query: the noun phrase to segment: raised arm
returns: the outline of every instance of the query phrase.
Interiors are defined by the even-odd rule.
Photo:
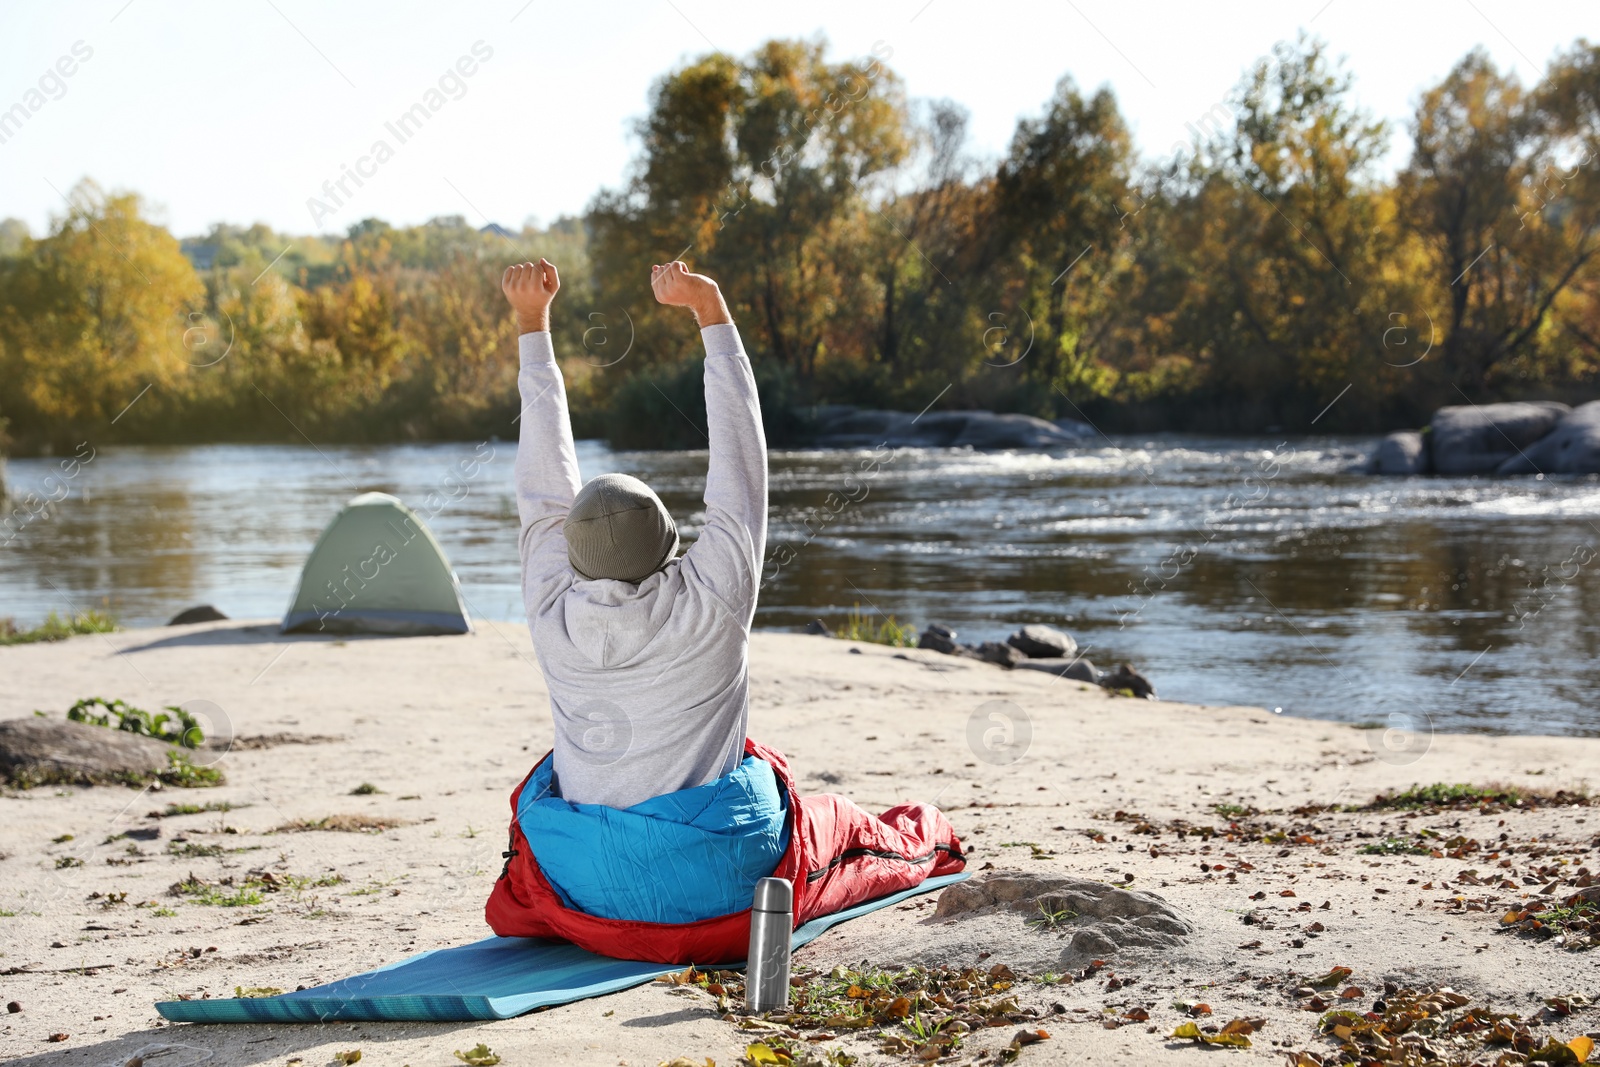
[[[707,520],[701,534],[685,554],[682,565],[687,578],[712,591],[747,629],[754,615],[766,539],[768,483],[767,452],[756,385],[750,363],[717,284],[706,276],[691,273],[681,261],[653,268],[652,287],[660,303],[687,307],[695,314],[706,350],[704,377],[710,453],[704,500]]]
[[[515,468],[516,491],[521,527],[519,546],[522,565],[525,607],[530,616],[572,579],[562,524],[581,485],[562,374],[555,360],[549,325],[549,306],[561,284],[555,266],[542,258],[538,264],[524,263],[506,269],[501,287],[517,318],[519,350],[520,436]]]

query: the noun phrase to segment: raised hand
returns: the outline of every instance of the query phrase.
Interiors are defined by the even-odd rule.
[[[662,305],[687,307],[692,311],[701,327],[732,322],[731,316],[716,283],[707,276],[690,272],[686,264],[680,260],[668,264],[652,266],[651,283],[655,297]]]
[[[519,334],[549,330],[549,307],[560,287],[560,281],[556,267],[544,258],[537,263],[522,263],[509,266],[502,276],[502,290],[516,316]]]

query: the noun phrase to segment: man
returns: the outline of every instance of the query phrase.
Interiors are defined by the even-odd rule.
[[[766,538],[767,458],[755,377],[717,283],[677,262],[652,267],[652,290],[660,304],[687,308],[702,329],[710,458],[704,496],[706,522],[694,544],[679,558],[677,527],[657,495],[636,478],[608,473],[581,485],[562,378],[549,333],[549,307],[561,285],[555,266],[544,260],[509,267],[501,283],[518,323],[523,408],[516,471],[525,603],[534,645],[551,697],[555,745],[513,795],[512,847],[486,911],[491,926],[502,935],[561,937],[607,955],[672,962],[713,962],[741,957],[753,885],[768,874],[794,881],[796,923],[919,883],[926,877],[962,869],[960,846],[945,818],[931,805],[900,805],[876,819],[841,796],[798,797],[782,755],[748,739],[748,637],[755,610]]]

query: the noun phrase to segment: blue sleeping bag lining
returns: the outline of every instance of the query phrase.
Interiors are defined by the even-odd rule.
[[[567,802],[552,790],[552,759],[540,762],[520,797],[516,818],[541,870],[566,906],[607,919],[683,924],[749,909],[756,881],[773,873],[790,842],[787,798],[769,763],[748,755],[734,771],[707,784],[655,797],[625,809]]]

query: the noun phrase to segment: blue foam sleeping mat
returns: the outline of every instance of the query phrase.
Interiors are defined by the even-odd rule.
[[[684,969],[651,962],[612,959],[589,952],[567,942],[546,939],[492,937],[466,945],[430,951],[350,978],[278,996],[164,1001],[155,1006],[167,1020],[209,1023],[364,1021],[466,1021],[510,1018],[540,1007],[564,1004],[633,987]],[[929,878],[921,885],[812,920],[793,931],[792,946],[797,949],[835,925],[967,878],[965,873]],[[741,969],[742,963],[720,969]]]

